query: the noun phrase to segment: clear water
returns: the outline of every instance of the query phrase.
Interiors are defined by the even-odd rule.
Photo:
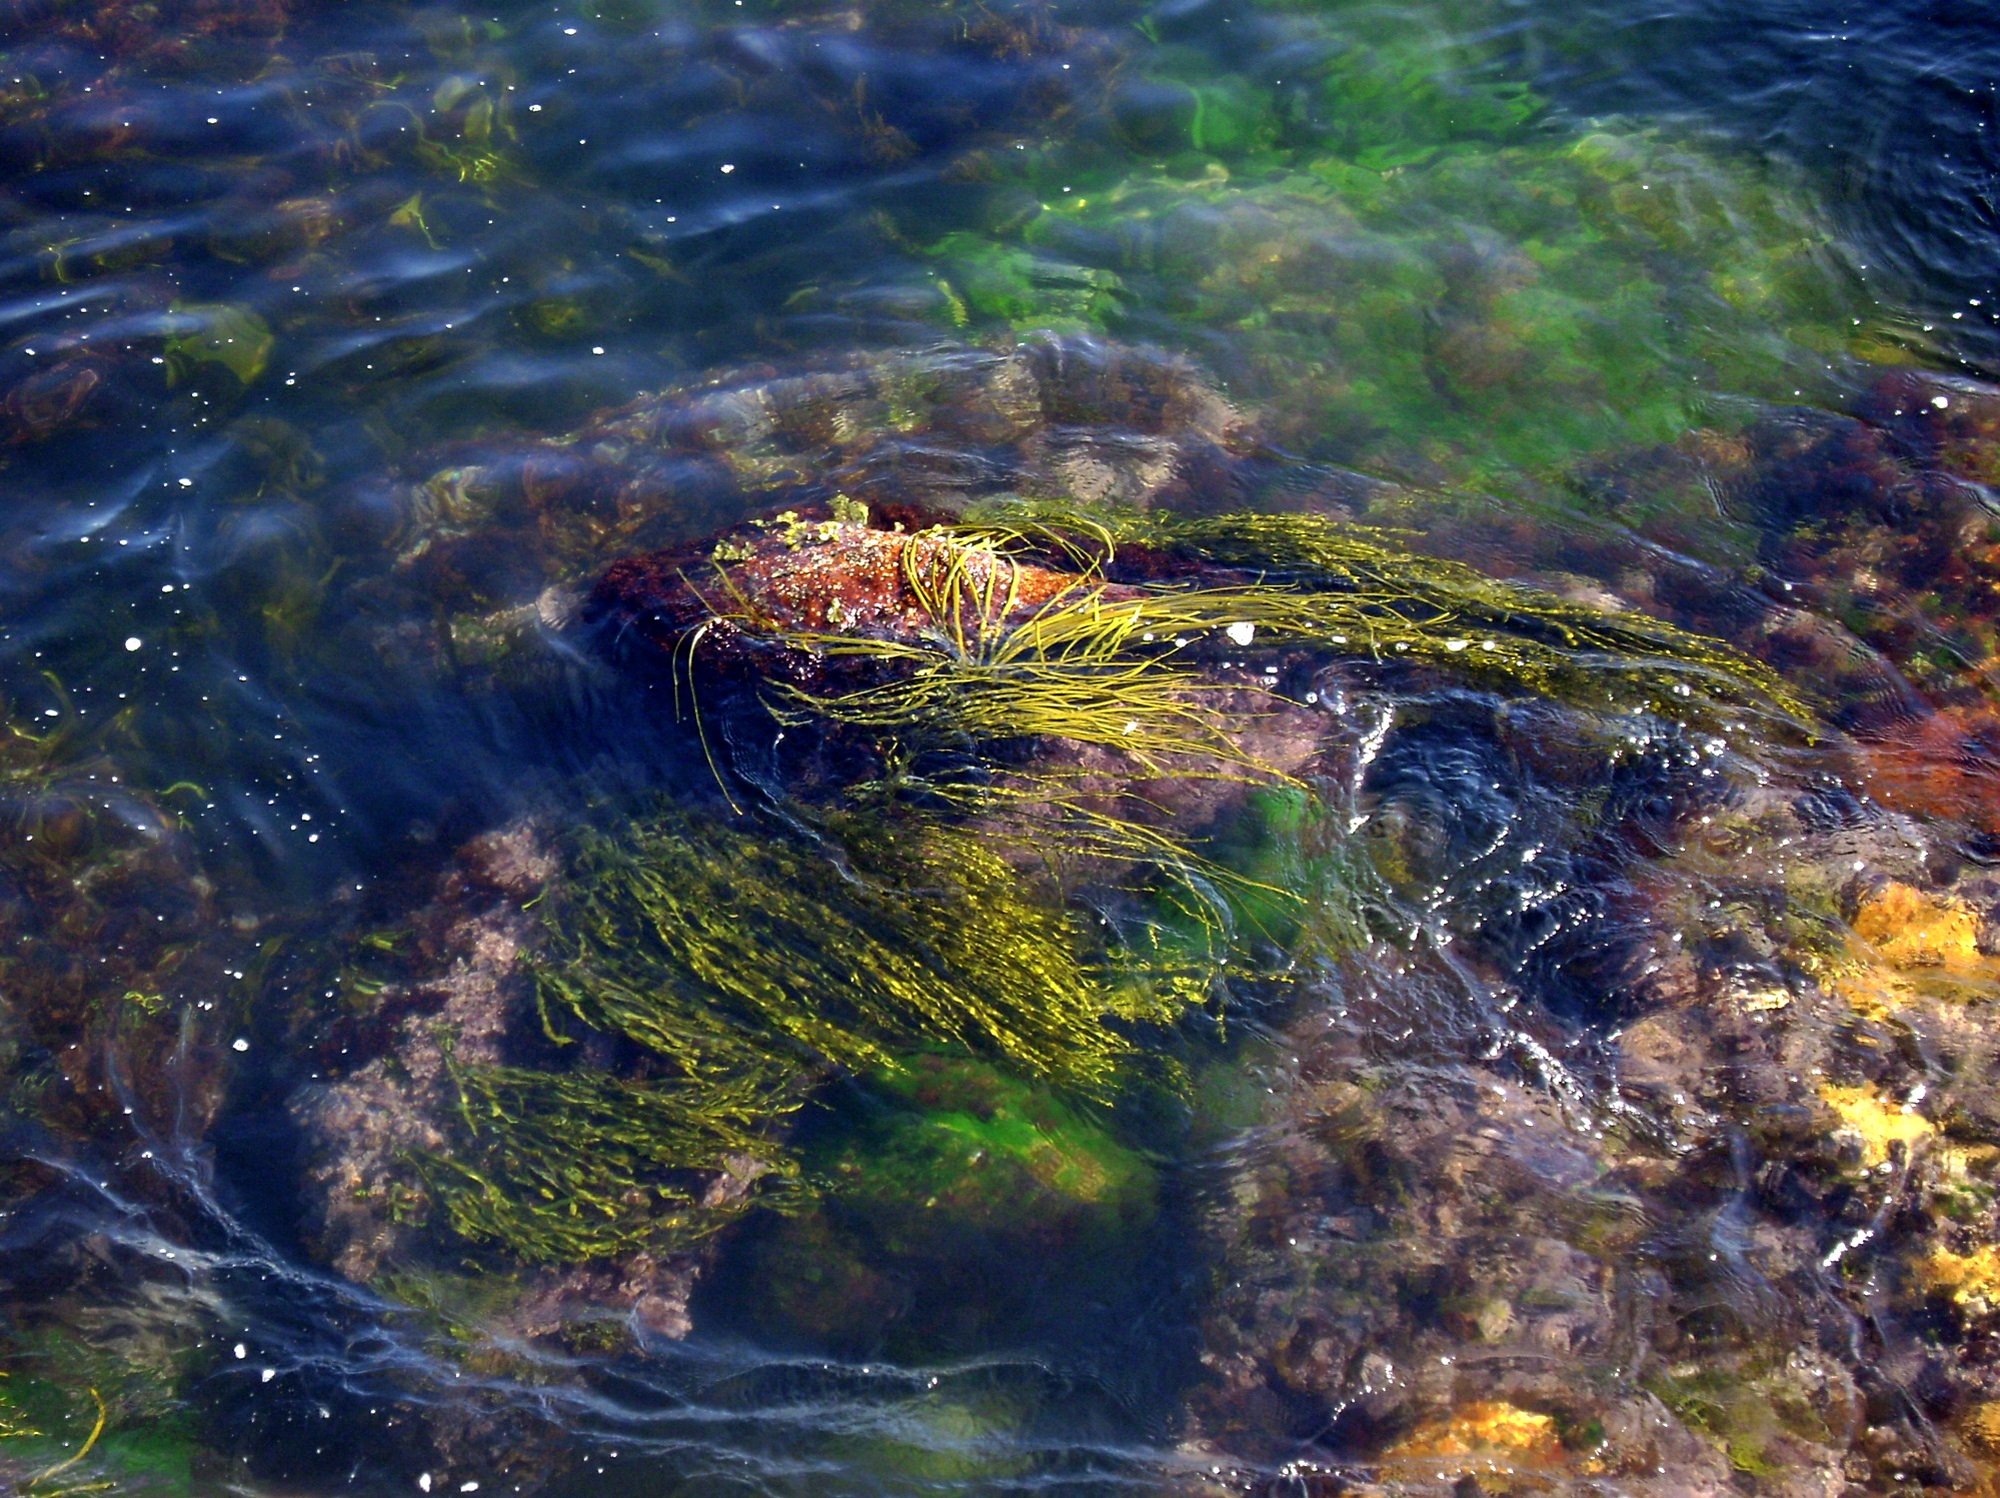
[[[0,1139],[0,1480],[33,1491],[820,1493],[1490,1491],[1805,1491],[1813,1481],[1984,1492],[2000,1427],[1979,1245],[1992,1225],[1987,864],[1995,854],[1989,532],[1995,461],[1998,26],[1976,6],[1511,4],[613,1],[574,6],[19,3],[0,18],[0,689],[6,707]],[[875,507],[1018,493],[1197,510],[1308,511],[1397,530],[1412,549],[1664,618],[1762,656],[1815,701],[1815,731],[1744,717],[1701,732],[1452,679],[1301,666],[1327,748],[1309,788],[1189,829],[1307,909],[1210,995],[1222,1018],[1147,1033],[1185,1078],[1101,1105],[996,1075],[984,1105],[912,1101],[868,1075],[822,1079],[793,1124],[817,1204],[743,1215],[710,1248],[691,1302],[653,1313],[604,1278],[564,1281],[562,1312],[523,1310],[551,1273],[432,1225],[421,1249],[344,1258],[324,1229],[337,1150],[307,1103],[400,1043],[376,996],[455,962],[474,838],[714,805],[708,754],[664,700],[549,620],[613,560],[850,493]],[[971,1189],[975,1147],[1084,1169],[996,1202]],[[1037,392],[1026,417],[998,396],[1005,358]]]

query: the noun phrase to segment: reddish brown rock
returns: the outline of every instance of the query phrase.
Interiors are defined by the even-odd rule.
[[[879,530],[851,520],[803,521],[790,513],[724,541],[706,554],[668,551],[617,561],[605,572],[585,607],[585,619],[609,630],[623,648],[636,640],[666,660],[684,650],[698,652],[704,664],[727,664],[763,646],[762,668],[793,676],[818,670],[831,637],[945,644],[966,649],[1022,624],[1053,603],[1091,591],[1110,600],[1135,596],[1131,589],[1037,565],[940,530]]]
[[[1875,733],[1857,747],[1855,758],[1861,787],[1882,804],[1951,825],[1961,824],[1986,837],[2000,837],[2000,714],[1980,704],[1948,708]]]
[[[12,384],[0,398],[0,431],[10,445],[41,440],[79,417],[104,379],[103,360],[85,353],[36,370]]]
[[[287,31],[292,7],[288,0],[121,0],[87,6],[41,3],[36,0],[13,0],[0,11],[0,33],[18,27],[43,44],[62,41],[98,49],[110,62],[154,69],[190,60],[202,46],[222,42],[273,44]]]

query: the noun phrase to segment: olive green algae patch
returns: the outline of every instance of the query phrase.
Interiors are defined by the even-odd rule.
[[[1112,1139],[1105,1127],[1059,1096],[973,1060],[929,1054],[911,1058],[902,1069],[872,1075],[872,1085],[902,1108],[879,1119],[863,1141],[849,1141],[825,1167],[844,1206],[873,1220],[891,1252],[913,1251],[932,1238],[936,1213],[980,1234],[1054,1232],[1069,1240],[1109,1240],[1148,1221],[1157,1209],[1155,1173],[1143,1159]],[[1043,1220],[1051,1206],[1060,1210],[1064,1220],[1052,1225]]]
[[[1077,631],[1095,647],[1108,628],[1123,631],[1112,644],[1130,648],[1150,638],[1223,630],[1246,648],[1258,639],[1318,647],[1332,656],[1425,666],[1503,689],[1534,692],[1588,707],[1651,711],[1671,717],[1721,709],[1758,710],[1809,723],[1812,712],[1772,671],[1720,642],[1642,615],[1572,601],[1540,589],[1496,581],[1460,563],[1428,557],[1407,548],[1405,536],[1312,513],[1188,516],[1022,497],[975,507],[966,517],[970,529],[1040,541],[1090,558],[1093,567],[1112,567],[1121,543],[1256,577],[1255,582],[1167,588],[1136,602],[1100,609],[1095,635]],[[1072,650],[1068,633],[1022,631],[1043,657]]]
[[[1146,1157],[1115,1138],[1108,1116],[976,1059],[923,1052],[903,1058],[895,1070],[870,1073],[835,1125],[807,1149],[806,1166],[821,1194],[812,1211],[780,1222],[755,1241],[726,1297],[766,1335],[839,1350],[921,1356],[973,1345],[993,1335],[1017,1340],[1128,1291],[1131,1259],[1161,1210],[1159,1173]]]
[[[745,1203],[748,1185],[762,1174],[790,1175],[784,1165],[765,1166],[771,1122],[790,1110],[786,1099],[768,1097],[755,1079],[724,1079],[700,1088],[626,1081],[590,1070],[561,1073],[511,1067],[453,1067],[470,1148],[457,1157],[432,1159],[428,1166],[452,1229],[467,1240],[500,1242],[525,1261],[545,1263],[579,1262],[694,1241],[724,1226]],[[719,1192],[713,1178],[727,1172],[746,1189]]]
[[[537,971],[544,1009],[626,1036],[658,1054],[689,1079],[789,1065],[883,1066],[911,1042],[951,1044],[990,1051],[1023,1071],[1091,1091],[1105,1091],[1135,1046],[1108,1021],[1105,997],[1075,919],[972,832],[921,819],[872,823],[855,818],[825,824],[823,841],[798,841],[674,818],[640,828],[628,840],[586,839],[573,888],[558,897],[549,914],[553,956]]]
[[[169,383],[191,379],[201,365],[216,364],[228,370],[242,386],[251,385],[264,371],[275,339],[265,320],[251,309],[234,305],[176,304],[168,314],[169,327],[163,344]]]
[[[1110,136],[998,163],[989,232],[958,231],[923,246],[946,296],[938,317],[957,326],[1105,330],[1162,341],[1213,363],[1235,393],[1269,404],[1278,438],[1295,451],[1413,480],[1503,484],[1519,475],[1555,476],[1589,455],[1670,440],[1732,398],[1814,399],[1836,388],[1855,351],[1879,348],[1876,308],[1809,197],[1768,166],[1616,123],[1568,126],[1475,44],[1464,17],[1430,25],[1425,14],[1339,4],[1319,10],[1266,6],[1256,23],[1287,38],[1284,87],[1171,46],[1141,51],[1110,105]]]
[[[567,879],[543,904],[548,944],[532,965],[546,1031],[559,1047],[611,1036],[639,1056],[630,1073],[454,1064],[463,1146],[424,1165],[451,1229],[535,1263],[565,1263],[691,1244],[755,1203],[797,1208],[800,1170],[785,1137],[790,1116],[813,1085],[837,1069],[892,1076],[911,1045],[950,1046],[1087,1098],[1108,1096],[1143,1066],[1132,1023],[1172,1018],[1186,1007],[1181,995],[1113,987],[1104,976],[1101,947],[1044,883],[1022,872],[969,832],[914,819],[823,826],[820,841],[666,815],[617,834],[581,834]]]
[[[194,1420],[172,1393],[184,1369],[147,1366],[46,1331],[14,1337],[0,1356],[0,1488],[32,1498],[104,1492],[182,1496],[194,1492],[198,1444]]]

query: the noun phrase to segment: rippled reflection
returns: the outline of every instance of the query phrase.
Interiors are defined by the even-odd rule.
[[[0,1483],[28,1492],[1123,1493],[1986,1491],[1999,1447],[1991,1007],[2000,956],[1994,782],[2000,396],[1991,386],[1991,26],[1972,12],[1807,16],[1793,7],[1055,3],[451,5],[19,1],[0,14],[0,1187]]]

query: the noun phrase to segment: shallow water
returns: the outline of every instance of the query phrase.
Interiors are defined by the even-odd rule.
[[[30,1491],[699,1493],[1577,1491],[1989,1489],[2000,1440],[1994,1233],[1995,689],[2000,347],[1993,280],[2000,30],[1974,6],[1624,5],[1204,3],[396,5],[21,3],[0,14],[0,700],[5,700],[0,1127],[0,1480]],[[1273,708],[1229,720],[1255,764],[1159,791],[1157,818],[1208,860],[1178,895],[1132,850],[1059,868],[1055,906],[946,898],[990,844],[918,865],[869,841],[854,765],[896,754],[730,699],[703,728],[668,678],[574,624],[579,598],[614,560],[663,547],[726,562],[709,539],[773,512],[992,515],[1025,497],[1104,516],[1318,515],[1593,609],[1634,610],[1765,661],[1800,699],[1734,698],[1733,655],[1692,655],[1678,636],[1573,637],[1536,600],[1436,617],[1421,665],[1340,634],[1285,651],[1243,622],[1186,657]],[[468,1089],[490,1023],[510,1066],[653,1083],[671,1043],[716,1047],[695,1070],[752,1090],[754,1159],[703,1157],[714,1236],[651,1240],[669,1198],[520,1186],[616,1154],[630,1092],[504,1156],[509,1107]],[[744,961],[634,917],[587,876],[632,827]],[[1119,1016],[1076,1057],[1006,1008],[1047,933],[1100,932],[1056,978]],[[870,1032],[869,1001],[881,933],[1003,1020]],[[604,973],[646,1004],[696,969],[738,1008],[723,1040],[668,1007],[657,1046],[603,1019]],[[581,1008],[530,1023],[508,987],[560,960]],[[741,1022],[759,972],[817,1001],[793,1031]],[[501,1182],[485,1217],[452,1214],[439,1159]],[[1325,569],[1208,553],[1201,566],[1235,584]],[[998,762],[1120,769],[1043,742]]]

